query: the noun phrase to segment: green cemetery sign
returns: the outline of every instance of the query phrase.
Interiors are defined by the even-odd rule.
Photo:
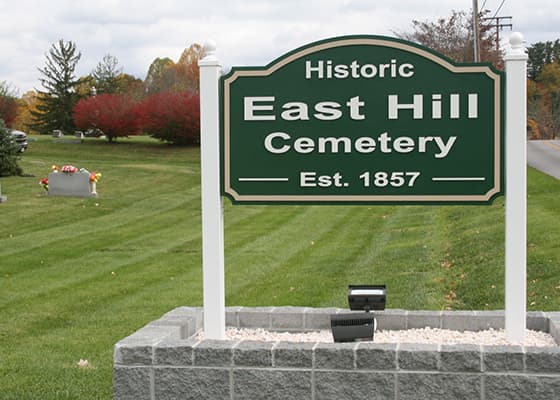
[[[264,67],[236,67],[221,79],[221,109],[222,193],[236,203],[338,203],[489,203],[504,192],[503,74],[485,64],[456,64],[429,49],[405,41],[375,36],[349,36],[320,41],[292,51]]]

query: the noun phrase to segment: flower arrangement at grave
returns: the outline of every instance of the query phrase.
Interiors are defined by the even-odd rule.
[[[78,168],[72,165],[63,165],[61,168],[56,165],[52,165],[51,168],[52,172],[55,173],[69,174],[70,175],[76,173],[88,173],[89,175],[90,189],[92,194],[96,194],[96,186],[102,176],[100,172],[95,171],[90,173],[89,171],[84,168]],[[39,183],[48,193],[49,183],[48,178],[41,178]]]
[[[97,172],[93,172],[91,173],[90,174],[90,182],[92,182],[97,183],[101,177],[102,175],[101,173]]]
[[[48,192],[48,178],[42,178],[39,183],[45,190],[46,191]]]
[[[97,194],[96,189],[96,185],[101,177],[102,175],[101,173],[97,172],[93,172],[89,174],[90,188],[92,194]]]
[[[77,167],[70,165],[65,165],[61,168],[61,172],[64,173],[75,173],[79,171]],[[58,172],[58,167],[56,166],[52,166],[57,169],[54,171],[57,172]]]

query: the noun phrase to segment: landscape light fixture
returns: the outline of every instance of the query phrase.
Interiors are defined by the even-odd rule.
[[[367,312],[374,310],[384,310],[386,303],[386,286],[384,285],[369,286],[365,285],[350,285],[348,289],[348,301],[350,310],[363,310]]]
[[[347,342],[359,340],[368,340],[372,341],[376,325],[376,321],[373,314],[369,312],[372,310],[384,310],[386,303],[386,289],[385,285],[350,285],[348,288],[348,302],[351,311],[364,311],[364,313],[353,313],[331,314],[331,328],[333,336],[335,342]]]

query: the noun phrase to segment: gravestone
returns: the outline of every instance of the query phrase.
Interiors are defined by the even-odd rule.
[[[90,172],[62,173],[57,173],[53,172],[48,175],[49,188],[48,189],[48,194],[54,196],[90,197],[97,197],[96,193],[92,192],[90,185]]]
[[[3,195],[2,194],[2,189],[0,184],[0,203],[5,202],[7,202],[7,196]]]

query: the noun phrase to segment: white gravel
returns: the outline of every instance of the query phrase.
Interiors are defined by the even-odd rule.
[[[376,331],[374,335],[374,343],[413,343],[436,344],[466,344],[489,345],[515,345],[545,347],[557,345],[552,336],[548,333],[530,330],[526,330],[525,340],[521,343],[517,342],[511,342],[507,340],[505,330],[501,330],[467,331],[463,332],[450,330],[429,328],[421,329],[397,330]],[[333,339],[331,331],[327,330],[300,333],[278,332],[268,331],[264,329],[250,329],[228,328],[225,333],[228,340],[279,341],[311,342],[332,343]],[[203,332],[198,335],[199,340],[205,339]]]

